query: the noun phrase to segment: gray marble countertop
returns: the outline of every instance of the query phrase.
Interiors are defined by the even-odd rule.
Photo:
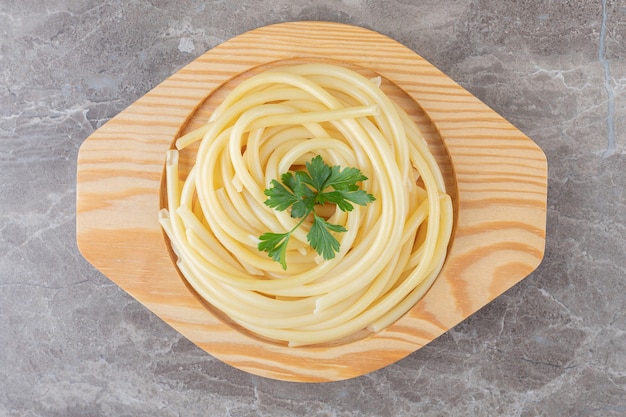
[[[626,2],[602,0],[541,1],[459,0],[394,1],[380,0],[263,0],[259,1],[61,0],[50,2],[0,0],[0,308],[0,416],[503,416],[626,416],[626,91]],[[545,151],[549,161],[549,192],[546,255],[542,265],[531,275],[464,322],[409,357],[379,371],[347,381],[321,384],[286,383],[253,376],[221,363],[186,340],[88,264],[77,251],[75,232],[76,159],[79,146],[92,132],[174,72],[210,48],[245,31],[271,23],[297,20],[327,20],[354,24],[382,32],[420,54],[526,133]]]

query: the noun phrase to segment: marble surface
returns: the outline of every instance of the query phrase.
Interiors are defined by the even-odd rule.
[[[626,133],[626,2],[605,0],[530,1],[470,0],[389,1],[385,0],[247,0],[237,1],[95,0],[18,1],[0,0],[0,355],[0,417],[9,416],[468,416],[626,416]],[[549,161],[548,233],[545,260],[533,274],[454,329],[400,362],[354,380],[323,384],[296,384],[255,377],[224,365],[190,343],[123,292],[82,258],[75,241],[75,175],[77,150],[84,139],[105,122],[202,52],[244,31],[267,24],[295,20],[328,20],[360,25],[392,37],[422,55],[534,139],[546,153]]]

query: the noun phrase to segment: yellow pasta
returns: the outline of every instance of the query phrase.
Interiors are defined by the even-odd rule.
[[[384,94],[376,82],[342,66],[314,63],[277,68],[260,73],[244,81],[231,92],[214,112],[205,126],[178,139],[175,149],[168,151],[166,162],[167,208],[160,210],[159,219],[177,257],[180,272],[199,295],[245,329],[265,338],[298,346],[336,341],[365,329],[376,332],[388,326],[408,311],[428,290],[442,268],[452,228],[452,207],[441,173],[418,128],[400,107]],[[368,178],[361,187],[376,197],[377,201],[349,212],[324,207],[330,222],[344,226],[348,230],[337,237],[341,248],[334,259],[325,261],[307,244],[306,233],[310,223],[294,231],[287,250],[287,271],[257,248],[260,235],[268,231],[279,233],[291,230],[299,220],[291,217],[287,211],[277,211],[265,205],[264,190],[286,171],[295,169],[318,154],[329,164],[357,168]],[[186,178],[179,178],[178,154],[199,141],[195,164]]]

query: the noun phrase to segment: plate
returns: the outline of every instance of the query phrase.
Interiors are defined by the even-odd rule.
[[[462,321],[535,270],[544,255],[547,189],[547,165],[545,155],[532,140],[420,56],[394,40],[370,30],[354,26],[327,22],[289,22],[259,28],[238,36],[214,48],[177,72],[92,134],[79,149],[77,177],[77,243],[82,254],[97,269],[196,345],[220,360],[246,372],[274,379],[303,382],[335,381],[356,377],[392,364],[419,349]],[[176,138],[202,124],[225,95],[243,80],[267,68],[294,62],[332,62],[352,68],[362,73],[381,76],[384,90],[408,112],[423,132],[443,172],[455,208],[455,224],[446,263],[431,289],[406,315],[376,335],[364,332],[334,343],[296,348],[257,338],[238,328],[206,305],[182,279],[172,261],[168,243],[158,223],[158,211],[163,205],[164,157]]]

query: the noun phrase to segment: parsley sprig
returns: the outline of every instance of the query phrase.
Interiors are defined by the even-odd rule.
[[[350,167],[342,169],[338,166],[328,166],[319,154],[306,164],[306,171],[287,172],[281,175],[281,183],[277,180],[272,180],[269,187],[263,192],[269,198],[265,201],[266,205],[279,211],[285,211],[291,207],[291,217],[301,219],[292,229],[284,233],[264,233],[259,237],[258,250],[267,252],[272,259],[280,263],[283,269],[287,270],[286,259],[286,253],[289,240],[293,232],[302,225],[309,215],[313,214],[313,220],[307,236],[307,240],[311,247],[326,260],[333,259],[340,248],[340,243],[331,232],[347,232],[346,228],[340,225],[330,223],[315,212],[316,205],[335,204],[341,211],[352,211],[355,204],[364,206],[375,200],[374,196],[360,189],[357,183],[368,179],[359,169]]]

